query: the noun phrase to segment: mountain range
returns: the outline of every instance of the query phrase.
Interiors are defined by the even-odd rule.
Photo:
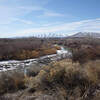
[[[45,38],[43,37],[47,38],[57,37],[61,38],[68,37],[66,38],[70,37],[75,38],[73,37],[77,38],[75,37],[79,38],[83,37],[87,37],[100,38],[100,33],[92,32],[79,32],[73,35],[70,35],[70,36],[66,33],[51,33],[45,34],[47,33],[41,34],[34,34],[34,38],[35,37]]]
[[[71,36],[72,37],[89,37],[100,38],[100,33],[92,32],[81,32],[77,33]]]

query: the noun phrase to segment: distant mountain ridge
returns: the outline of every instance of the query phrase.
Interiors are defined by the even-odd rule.
[[[81,32],[77,33],[71,36],[72,37],[89,37],[100,38],[100,33],[92,32]]]
[[[61,38],[66,37],[68,36],[67,33],[41,33],[43,34],[37,33],[39,34],[33,34],[33,37],[46,38],[58,38],[63,37]]]
[[[55,38],[59,37],[63,38],[68,37],[66,38],[73,37],[80,37],[78,38],[85,37],[89,37],[100,38],[100,33],[92,32],[79,32],[75,34],[70,36],[66,33],[50,33],[46,34],[48,33],[40,34],[34,34],[34,37],[38,37],[42,38],[46,37],[44,38],[50,38],[57,37]]]

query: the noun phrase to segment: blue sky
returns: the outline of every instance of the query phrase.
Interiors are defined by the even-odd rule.
[[[72,34],[79,32],[100,32],[100,0],[0,0],[0,38],[13,37],[28,36],[32,36],[35,34],[40,34],[57,33],[69,35]]]

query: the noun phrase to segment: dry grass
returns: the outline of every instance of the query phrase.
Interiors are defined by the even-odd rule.
[[[3,94],[9,92],[13,92],[20,89],[24,89],[25,88],[24,79],[24,74],[19,72],[13,71],[15,72],[10,72],[6,73],[6,72],[0,74],[0,94]]]
[[[36,90],[41,90],[41,88],[44,92],[48,88],[49,91],[53,89],[54,90],[59,93],[65,95],[63,96],[69,99],[67,100],[95,100],[95,98],[97,98],[95,94],[93,97],[93,95],[96,91],[96,90],[100,83],[100,61],[90,62],[83,65],[82,66],[78,63],[72,63],[72,61],[70,60],[62,60],[64,61],[56,62],[56,63],[51,65],[46,68],[46,67],[43,68],[37,76],[33,77],[27,78],[27,85],[28,87]],[[59,89],[60,91],[57,90]],[[65,98],[64,100],[66,100]]]
[[[48,99],[49,100],[100,100],[100,64],[100,60],[93,61],[89,61],[89,62],[82,65],[81,65],[78,63],[72,63],[72,60],[68,59],[57,62],[53,63],[52,63],[46,66],[41,67],[40,69],[36,69],[37,74],[33,75],[29,75],[24,78],[22,77],[20,77],[24,75],[18,76],[18,75],[20,75],[19,73],[14,75],[11,78],[10,76],[11,75],[5,76],[7,77],[2,77],[1,81],[0,86],[0,91],[3,90],[7,91],[5,92],[10,92],[11,87],[13,87],[13,89],[18,89],[19,85],[18,85],[19,83],[23,84],[22,87],[25,83],[25,85],[29,90],[23,92],[22,96],[18,97],[22,100],[27,100],[26,97],[27,96],[31,96],[31,95],[35,97],[39,100],[43,100],[42,98],[46,95]],[[3,80],[7,78],[9,80]],[[31,74],[35,72],[33,71],[32,71]],[[3,82],[4,85],[1,84]],[[18,77],[19,77],[21,78],[19,79]],[[19,98],[15,99],[16,100]],[[13,78],[14,76],[14,80]],[[24,79],[24,82],[23,80]],[[8,83],[10,84],[7,84]]]
[[[30,64],[30,67],[26,69],[26,76],[30,77],[38,75],[39,71],[40,73],[41,67],[42,66],[32,64],[31,66]]]

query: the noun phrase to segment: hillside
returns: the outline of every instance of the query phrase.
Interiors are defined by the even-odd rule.
[[[83,37],[89,37],[100,38],[100,33],[92,32],[81,32],[77,33],[69,37],[80,37],[78,38]]]

